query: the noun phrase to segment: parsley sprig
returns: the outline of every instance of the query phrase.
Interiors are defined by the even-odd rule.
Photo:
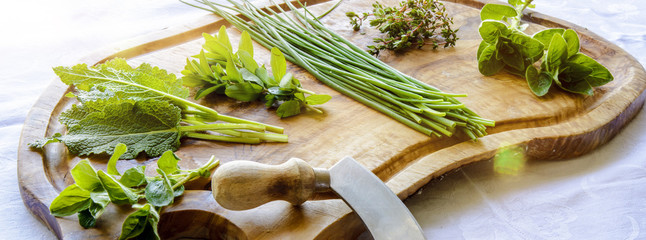
[[[264,65],[260,65],[253,59],[254,51],[251,38],[248,32],[243,30],[237,52],[234,53],[225,26],[222,26],[217,35],[214,36],[204,33],[205,42],[202,51],[192,59],[187,59],[187,64],[182,72],[184,84],[190,87],[201,87],[194,98],[198,99],[212,93],[223,94],[231,98],[241,101],[251,101],[260,100],[264,101],[267,107],[278,106],[276,111],[277,115],[284,118],[299,114],[303,107],[321,113],[322,111],[311,106],[323,104],[332,98],[328,95],[318,94],[302,88],[300,81],[287,71],[287,66],[285,58],[282,52],[276,48],[271,49],[271,64],[272,74],[269,74]]]
[[[345,16],[349,17],[354,30],[356,31],[360,30],[362,23],[368,19],[368,17],[374,17],[369,22],[370,26],[376,27],[382,33],[386,33],[386,38],[375,38],[374,41],[377,45],[368,46],[369,52],[374,55],[378,55],[381,50],[387,49],[396,51],[406,49],[412,46],[420,48],[426,45],[432,45],[433,49],[438,48],[441,44],[444,47],[455,46],[455,43],[458,39],[456,35],[458,29],[453,30],[451,26],[453,23],[453,18],[449,17],[443,4],[437,0],[407,0],[400,3],[399,7],[387,7],[382,5],[378,2],[374,2],[372,12],[359,14],[352,12],[347,12]]]

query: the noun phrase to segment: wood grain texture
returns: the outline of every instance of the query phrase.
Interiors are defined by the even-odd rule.
[[[289,144],[271,143],[252,145],[184,140],[178,154],[182,169],[198,167],[214,155],[224,163],[240,159],[278,165],[293,157],[303,159],[314,167],[328,168],[345,156],[351,156],[379,176],[402,199],[408,197],[433,178],[468,163],[492,158],[502,146],[520,146],[529,159],[565,159],[585,154],[610,140],[639,112],[646,98],[646,74],[641,64],[620,48],[581,27],[534,12],[527,12],[525,20],[531,22],[528,32],[535,32],[548,27],[562,27],[576,29],[581,39],[582,51],[607,67],[616,78],[613,82],[595,89],[594,96],[578,96],[554,88],[543,98],[534,97],[524,80],[506,73],[485,77],[478,72],[475,56],[480,39],[477,30],[479,24],[478,9],[487,1],[475,0],[457,0],[445,3],[460,31],[456,48],[414,50],[399,54],[383,52],[380,59],[405,73],[448,92],[469,94],[460,100],[483,117],[495,120],[498,126],[489,130],[489,135],[475,143],[460,135],[449,138],[430,138],[336,92],[316,80],[305,71],[293,65],[287,66],[307,89],[332,96],[333,100],[321,106],[324,114],[311,112],[285,119],[279,119],[272,110],[267,111],[262,103],[241,103],[219,97],[209,97],[199,102],[225,114],[242,117],[284,127],[289,137]],[[309,201],[297,208],[284,201],[276,201],[251,210],[229,211],[216,204],[211,195],[208,179],[189,184],[187,193],[173,206],[163,210],[159,233],[170,239],[185,237],[221,239],[353,239],[365,229],[359,218],[340,200]],[[93,229],[84,230],[78,224],[76,217],[55,218],[48,214],[48,206],[61,189],[73,182],[67,171],[81,159],[68,154],[63,145],[51,144],[42,152],[29,149],[27,143],[64,130],[56,118],[75,101],[62,97],[69,89],[56,78],[30,112],[24,126],[18,152],[18,177],[23,200],[28,208],[61,239],[115,239],[119,234],[121,223],[130,209],[111,206]],[[92,65],[114,57],[127,57],[132,65],[147,62],[178,74],[183,68],[186,58],[200,52],[202,32],[214,33],[225,22],[215,16],[206,14],[196,21],[120,44],[115,48],[103,49],[81,61]],[[344,1],[339,7],[322,20],[325,25],[364,48],[377,33],[372,29],[364,28],[365,34],[352,31],[344,13],[350,10],[357,12],[368,11],[373,1]],[[118,162],[119,170],[139,165],[155,166],[155,159],[140,158]],[[269,51],[254,44],[258,61],[269,65]],[[314,1],[309,4],[312,11],[323,12],[333,4],[325,1]],[[89,160],[99,169],[105,169],[106,158],[93,156]],[[240,35],[236,30],[228,29],[232,42],[237,43]],[[398,4],[396,0],[381,1],[387,5]]]

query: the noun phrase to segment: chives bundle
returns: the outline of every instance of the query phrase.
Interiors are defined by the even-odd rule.
[[[233,6],[227,6],[205,0],[195,0],[209,8],[186,3],[192,6],[212,12],[222,17],[242,31],[247,31],[255,41],[269,49],[276,47],[280,49],[288,60],[300,66],[328,86],[407,125],[412,128],[427,135],[452,136],[456,129],[460,129],[472,139],[486,135],[486,126],[493,127],[494,121],[481,118],[454,98],[466,95],[445,93],[438,89],[404,74],[384,63],[327,28],[299,2],[304,11],[300,13],[295,6],[288,1],[284,2],[290,9],[294,17],[289,17],[279,5],[272,1],[282,15],[269,8],[257,8],[247,0],[238,1],[228,0]],[[229,11],[239,14],[250,21],[245,20]]]

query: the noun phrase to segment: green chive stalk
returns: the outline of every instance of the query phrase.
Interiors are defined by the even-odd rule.
[[[291,17],[276,3],[272,1],[279,13],[268,7],[260,9],[246,0],[237,1],[227,0],[233,6],[227,6],[205,0],[195,0],[200,6],[182,1],[186,4],[212,12],[222,17],[242,31],[247,31],[254,40],[268,49],[276,47],[285,55],[286,59],[302,67],[326,85],[374,109],[379,111],[424,134],[439,136],[452,136],[456,129],[460,129],[473,140],[486,135],[486,127],[494,127],[494,121],[482,118],[458,101],[455,97],[463,97],[467,95],[446,93],[423,82],[406,75],[386,64],[327,28],[299,1],[297,2],[303,10],[302,12],[288,0],[284,2],[295,17]]]

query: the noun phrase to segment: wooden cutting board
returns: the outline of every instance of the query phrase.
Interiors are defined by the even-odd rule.
[[[306,89],[333,96],[332,100],[322,106],[323,114],[308,112],[295,117],[279,119],[273,110],[266,110],[262,103],[241,103],[218,97],[211,97],[199,102],[225,114],[283,126],[289,136],[289,144],[271,143],[253,145],[184,140],[178,154],[182,168],[196,168],[214,155],[224,163],[239,159],[251,160],[271,164],[279,164],[293,157],[304,159],[314,166],[328,168],[345,156],[352,156],[382,179],[403,200],[432,179],[450,170],[475,161],[491,159],[502,146],[516,146],[524,150],[527,159],[566,159],[584,154],[609,141],[639,112],[645,100],[646,76],[642,65],[622,49],[579,26],[531,11],[524,20],[531,22],[528,32],[532,33],[548,27],[572,28],[579,33],[583,52],[606,66],[616,78],[613,82],[595,89],[594,96],[581,96],[554,89],[542,98],[534,97],[524,80],[506,73],[485,77],[478,72],[475,56],[480,39],[477,30],[479,23],[479,10],[486,2],[479,0],[456,0],[445,4],[459,31],[460,40],[454,48],[413,50],[400,54],[382,53],[380,59],[403,72],[448,92],[466,93],[469,97],[459,99],[483,117],[495,120],[497,127],[488,130],[489,135],[475,142],[460,135],[449,138],[428,137],[327,87],[303,70],[293,65],[289,66]],[[279,200],[248,211],[229,211],[218,206],[210,195],[208,179],[189,184],[189,191],[172,206],[164,209],[159,227],[160,233],[164,238],[259,239],[352,239],[365,230],[359,218],[340,200],[310,201],[297,208]],[[27,143],[65,130],[56,118],[75,101],[64,97],[69,88],[56,79],[33,107],[25,123],[19,146],[18,175],[22,197],[27,207],[61,239],[117,239],[124,218],[132,209],[111,206],[92,229],[81,229],[75,217],[55,218],[49,215],[48,206],[58,193],[73,181],[68,171],[81,159],[68,153],[61,144],[51,144],[42,152],[29,149]],[[115,48],[103,49],[81,61],[92,65],[117,56],[128,58],[132,66],[147,62],[178,74],[184,66],[186,58],[199,52],[202,43],[201,32],[215,33],[225,21],[216,16],[206,13],[195,21],[121,44]],[[345,15],[346,11],[367,12],[374,1],[345,1],[321,21],[330,28],[362,47],[371,44],[371,39],[379,34],[365,25],[361,33],[352,31]],[[140,159],[119,161],[118,168],[155,164],[155,159]],[[311,11],[322,12],[332,6],[332,1],[308,1]],[[269,51],[255,44],[258,59],[269,65]],[[106,158],[91,157],[92,165],[105,170]],[[228,32],[235,44],[239,38],[239,33],[231,27]],[[396,5],[398,0],[380,1],[386,5]]]

